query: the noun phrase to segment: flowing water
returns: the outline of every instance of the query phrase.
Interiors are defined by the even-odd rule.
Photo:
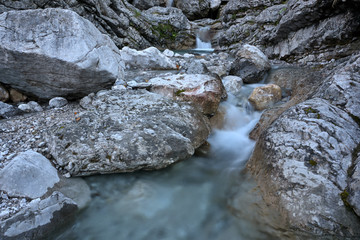
[[[200,51],[210,52],[214,51],[211,44],[211,30],[209,26],[204,26],[206,27],[202,27],[197,31],[196,38],[196,48],[193,50]]]
[[[208,140],[212,147],[208,157],[193,157],[163,170],[151,172],[141,172],[101,176],[96,176],[85,178],[92,190],[92,200],[89,207],[81,212],[73,225],[54,239],[61,240],[101,240],[105,239],[128,240],[172,240],[205,239],[209,240],[236,239],[276,239],[285,235],[273,225],[274,220],[271,215],[263,213],[261,209],[262,201],[254,183],[243,171],[246,162],[254,146],[254,142],[248,138],[248,134],[261,116],[259,112],[254,112],[248,107],[247,96],[255,86],[243,87],[243,95],[236,97],[232,96],[222,105],[227,109],[225,125],[223,129],[214,130]]]
[[[173,0],[167,0],[166,3],[166,7],[172,7],[173,5]]]

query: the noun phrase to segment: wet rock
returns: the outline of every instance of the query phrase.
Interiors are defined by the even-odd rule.
[[[10,96],[8,91],[4,86],[0,84],[0,101],[5,102],[9,100]]]
[[[182,10],[182,11],[186,16],[189,20],[194,20],[203,18],[207,17],[208,14],[210,10],[211,0],[197,1],[199,0],[174,0],[174,5],[178,8]]]
[[[51,195],[44,199],[37,198],[31,201],[28,206],[9,218],[0,222],[0,238],[6,240],[12,240],[17,239],[21,240],[32,239],[42,239],[48,237],[53,232],[73,219],[78,208],[77,209],[76,203],[59,192],[55,192]]]
[[[68,102],[65,98],[61,97],[56,97],[51,99],[50,98],[49,105],[51,108],[59,108],[64,106],[68,104]]]
[[[29,150],[20,154],[11,160],[4,168],[0,170],[0,190],[6,191],[8,195],[14,197],[26,197],[34,199],[42,196],[56,183],[60,181],[56,169],[51,165],[50,161],[40,154],[31,150]]]
[[[175,63],[169,58],[162,53],[155,47],[151,47],[144,50],[140,51],[126,47],[125,47],[120,51],[121,57],[125,64],[127,69],[159,69],[163,70],[168,69],[177,69]]]
[[[19,113],[19,110],[13,106],[0,101],[0,118],[8,118],[13,116]]]
[[[43,111],[43,109],[37,102],[33,101],[29,101],[28,103],[24,104],[20,104],[18,107],[21,111],[26,112],[39,112]]]
[[[269,84],[264,86],[255,88],[249,97],[249,102],[253,105],[255,109],[260,111],[265,109],[271,106],[277,102],[281,100],[281,88],[278,86],[274,84]]]
[[[14,89],[10,89],[10,91],[9,92],[11,101],[15,103],[24,102],[27,98],[28,97],[18,91]]]
[[[166,77],[151,78],[148,83],[152,85],[150,91],[160,94],[167,97],[179,100],[188,101],[193,103],[198,106],[202,113],[206,115],[213,115],[217,111],[219,104],[221,100],[226,98],[226,92],[224,87],[219,77],[214,75],[192,74],[179,74]]]
[[[234,75],[239,76],[243,79],[244,83],[254,83],[259,82],[264,79],[265,74],[269,71],[271,67],[268,59],[259,49],[253,46],[246,44],[237,52],[237,57],[232,64],[230,70],[230,75]]]
[[[227,76],[223,78],[222,77],[222,81],[227,92],[235,95],[239,93],[243,84],[242,78],[241,78],[237,76]]]
[[[79,98],[89,93],[111,86],[117,78],[121,78],[123,74],[123,69],[119,51],[109,37],[102,34],[89,22],[70,10],[54,9],[39,10],[11,11],[0,15],[1,28],[0,35],[1,41],[0,56],[1,70],[0,81],[31,95],[46,99],[58,96],[67,96],[71,98]]]
[[[87,109],[79,113],[72,122],[66,121],[60,122],[49,129],[46,138],[51,153],[55,160],[56,164],[63,168],[73,176],[80,176],[104,173],[127,172],[142,169],[152,170],[163,168],[173,163],[190,157],[194,152],[206,139],[210,131],[208,119],[199,112],[193,106],[183,103],[174,101],[144,90],[117,91],[100,91],[93,97],[89,97],[91,101],[83,106]]]
[[[253,154],[248,164],[248,168],[255,176],[262,191],[265,201],[273,206],[291,226],[318,234],[335,234],[343,236],[358,236],[360,223],[357,216],[352,212],[348,210],[342,194],[347,188],[348,175],[347,171],[352,165],[352,153],[360,141],[360,128],[346,112],[322,99],[314,98],[290,108],[286,111],[262,134],[257,143]]]

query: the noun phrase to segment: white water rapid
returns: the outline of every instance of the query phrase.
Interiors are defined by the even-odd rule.
[[[200,51],[207,51],[211,52],[214,50],[211,45],[211,40],[210,27],[206,26],[208,27],[201,27],[198,31],[196,35],[196,48],[193,50]]]

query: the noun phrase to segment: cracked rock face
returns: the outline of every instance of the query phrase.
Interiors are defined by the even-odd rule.
[[[123,66],[118,49],[108,36],[104,35],[91,23],[70,10],[54,9],[39,10],[11,11],[0,14],[0,81],[30,95],[45,99],[61,96],[69,98],[79,98],[88,94],[110,86],[119,78],[123,77]]]
[[[77,118],[70,122],[61,122],[51,127],[46,137],[50,151],[58,165],[73,176],[78,176],[122,172],[129,172],[141,169],[149,170],[163,168],[175,162],[189,158],[200,145],[205,142],[210,130],[208,119],[194,107],[186,103],[174,101],[144,90],[137,90],[117,91],[100,91],[95,97],[88,96],[82,100],[81,104],[86,110],[78,114]]]

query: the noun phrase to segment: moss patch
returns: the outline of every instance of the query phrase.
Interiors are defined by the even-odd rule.
[[[175,40],[177,36],[177,32],[174,26],[167,24],[159,23],[158,25],[154,26],[153,27],[153,31],[154,35],[156,32],[157,34],[160,38],[167,39],[172,41],[176,41]]]

